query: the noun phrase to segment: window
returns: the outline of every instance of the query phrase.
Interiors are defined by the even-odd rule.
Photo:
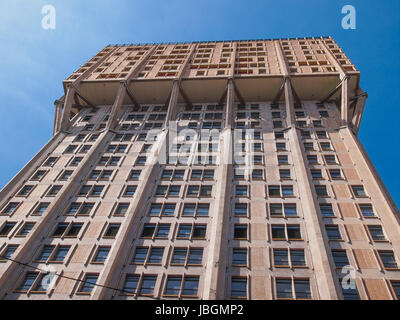
[[[106,246],[99,246],[95,255],[92,260],[92,263],[104,263],[107,258],[111,248]]]
[[[340,232],[339,227],[338,225],[325,225],[325,229],[327,234],[327,236],[329,240],[342,240],[342,237]]]
[[[236,239],[240,239],[247,240],[248,238],[248,226],[245,224],[235,224],[234,227],[234,234],[233,238]]]
[[[129,203],[119,203],[116,208],[114,212],[114,215],[117,215],[122,216],[126,214],[128,210],[129,206]]]
[[[120,226],[120,224],[110,223],[112,224],[109,224],[106,231],[104,235],[104,238],[115,238],[119,230]]]
[[[35,261],[38,262],[44,262],[49,263],[53,262],[58,263],[63,262],[68,253],[70,249],[70,246],[60,245],[62,246],[50,245],[44,245],[42,249]]]
[[[332,154],[328,155],[324,155],[325,162],[328,164],[338,164],[337,159],[336,161],[336,156]]]
[[[201,248],[190,248],[189,251],[189,255],[187,259],[187,265],[202,265],[203,249]]]
[[[290,197],[294,195],[293,188],[293,186],[289,185],[282,185],[281,188],[282,192],[282,196],[285,197]]]
[[[327,135],[326,131],[317,130],[316,132],[317,136],[317,137],[321,139],[322,138],[328,138]]]
[[[31,231],[35,224],[34,222],[26,222],[17,234],[17,236],[23,237],[27,235]]]
[[[387,240],[383,230],[382,226],[378,225],[368,225],[368,229],[371,236],[374,241],[385,241]]]
[[[318,164],[318,159],[317,155],[307,155],[307,159],[309,164]]]
[[[268,188],[268,195],[271,197],[280,197],[281,195],[280,189],[281,190],[279,185],[269,185]]]
[[[247,266],[248,264],[247,252],[247,248],[235,248],[233,249],[232,260],[232,265],[235,266]]]
[[[71,176],[73,172],[72,170],[65,170],[61,175],[58,180],[63,181],[68,180]]]
[[[318,197],[325,197],[329,196],[327,192],[327,187],[324,185],[315,185],[315,190]]]
[[[154,290],[155,285],[157,278],[157,276],[143,276],[142,279],[142,281],[139,292],[139,295],[152,295]]]
[[[68,215],[89,215],[92,210],[94,207],[94,203],[86,203],[88,202],[83,203],[77,202],[73,202],[65,214]]]
[[[303,143],[305,151],[313,151],[314,149],[314,144],[311,142],[304,142],[304,145]]]
[[[17,224],[14,222],[5,222],[0,229],[0,237],[6,237],[14,227]]]
[[[27,292],[31,289],[36,280],[39,275],[39,272],[27,272],[23,280],[20,284],[16,289],[16,292],[26,293]]]
[[[238,185],[236,186],[235,195],[238,196],[247,196],[248,194],[248,187],[246,186],[242,186]]]
[[[334,216],[334,212],[332,206],[332,204],[320,204],[320,210],[323,217],[332,217]]]
[[[391,285],[394,293],[397,299],[400,300],[400,281],[391,281]]]
[[[363,186],[359,185],[353,186],[355,185],[351,186],[354,196],[359,198],[362,197],[367,197],[367,195],[365,191]]]
[[[345,266],[350,265],[346,251],[347,250],[332,250],[332,254],[333,258],[336,268],[342,268]]]
[[[78,166],[80,162],[81,162],[83,158],[81,157],[74,157],[70,163],[70,166]]]
[[[189,238],[196,239],[205,239],[206,231],[206,225],[198,224],[191,225],[187,224],[180,224],[178,229],[177,238],[178,239],[191,239]]]
[[[329,169],[329,173],[332,179],[335,180],[343,179],[343,177],[340,169]]]
[[[300,225],[291,225],[287,224],[289,225],[271,225],[272,237],[273,240],[301,240],[301,234]]]
[[[157,265],[161,264],[162,259],[164,251],[164,248],[161,248],[153,247],[150,249],[149,256],[147,262],[149,264],[157,264]]]
[[[247,297],[247,278],[241,277],[233,277],[231,281],[231,298],[238,299],[246,299]]]
[[[279,155],[277,156],[278,162],[279,165],[283,165],[288,164],[288,156],[286,155]]]
[[[332,148],[330,142],[321,142],[320,145],[322,150],[325,151],[332,151]]]
[[[52,186],[48,192],[46,196],[51,197],[52,197],[56,196],[61,189],[63,187],[60,185],[54,185],[56,186]]]
[[[43,178],[47,173],[47,171],[42,170],[38,170],[38,172],[37,170],[33,176],[32,176],[30,180],[33,181],[39,181],[43,179]]]
[[[342,292],[344,301],[345,300],[360,300],[360,298],[358,290],[356,286],[354,287],[356,288],[352,288],[352,286],[346,286],[340,285]],[[339,279],[341,285],[343,279]],[[346,289],[344,288],[345,286],[346,288]],[[354,284],[356,285],[355,282]]]
[[[166,239],[168,238],[170,228],[170,224],[158,224],[158,226],[157,230],[155,234],[155,238]]]
[[[288,250],[286,249],[275,249],[273,250],[274,258],[274,266],[281,267],[289,267],[289,259]]]
[[[169,296],[197,296],[199,278],[196,276],[185,276],[183,279],[183,287],[182,284],[182,276],[168,276],[164,293],[164,295]]]
[[[96,282],[98,278],[98,274],[86,274],[83,280],[83,282],[79,289],[77,293],[84,294],[90,294],[96,284]]]
[[[11,258],[12,258],[13,255],[18,247],[18,245],[7,245],[7,246],[0,255],[0,262],[4,262]]]
[[[286,151],[286,143],[282,142],[278,142],[280,143],[276,143],[276,150],[277,152],[282,151]]]
[[[398,265],[395,257],[393,251],[384,251],[378,250],[378,253],[381,261],[385,269],[392,270],[396,270],[398,269]]]
[[[10,202],[2,211],[2,213],[9,215],[13,214],[17,208],[20,203],[18,202]]]
[[[308,279],[288,279],[276,278],[276,291],[277,299],[312,299],[310,284]]]
[[[323,179],[322,172],[320,169],[311,169],[311,173],[312,179]]]
[[[44,162],[43,166],[48,167],[53,166],[56,162],[59,159],[55,157],[50,157]]]
[[[133,170],[130,172],[129,179],[130,180],[139,180],[139,175],[140,177],[141,170]]]
[[[281,169],[279,170],[280,178],[280,179],[284,180],[291,179],[290,169]]]
[[[371,204],[359,204],[359,207],[361,212],[364,217],[374,217],[375,215],[373,208]]]
[[[127,185],[125,188],[124,192],[123,193],[123,197],[133,197],[136,191],[137,187],[136,185]]]
[[[17,194],[16,196],[26,197],[30,194],[34,187],[33,185],[25,185]]]
[[[248,207],[247,203],[235,203],[234,214],[236,216],[247,216],[248,212]]]

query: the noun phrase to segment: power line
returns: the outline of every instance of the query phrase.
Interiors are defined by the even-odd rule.
[[[76,281],[78,282],[85,283],[95,286],[117,291],[128,294],[132,295],[132,292],[127,291],[123,289],[116,288],[91,282],[90,281],[86,281],[79,279],[63,275],[56,272],[54,272],[54,275],[63,278]],[[20,261],[3,256],[0,255],[0,259],[2,259],[14,262],[20,265],[34,269],[40,271],[40,272],[48,275],[49,271],[41,269],[35,266],[29,265],[31,264],[24,263]],[[154,299],[158,298],[152,297],[150,298]]]

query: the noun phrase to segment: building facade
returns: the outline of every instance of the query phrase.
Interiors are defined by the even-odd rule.
[[[331,36],[312,38],[107,46],[64,81],[65,96],[55,102],[54,136],[0,192],[0,299],[366,299],[400,299],[400,235],[399,212],[357,137],[367,95],[359,86],[360,74]]]

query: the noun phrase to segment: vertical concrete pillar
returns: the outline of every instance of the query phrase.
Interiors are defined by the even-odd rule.
[[[343,80],[342,86],[341,89],[341,119],[343,124],[346,125],[348,124],[349,116],[349,109],[348,82],[348,78],[346,75]]]
[[[309,247],[311,254],[315,271],[317,286],[319,290],[319,297],[322,299],[338,299],[336,284],[334,280],[334,272],[333,261],[331,256],[328,242],[323,233],[323,222],[319,212],[319,207],[313,183],[308,169],[306,163],[306,157],[301,145],[301,139],[297,130],[294,124],[295,119],[291,115],[294,109],[290,81],[285,81],[285,94],[286,114],[288,117],[288,123],[289,129],[287,133],[292,155],[294,168],[296,172],[296,177],[298,180],[298,189],[304,215],[305,224],[309,242]]]
[[[215,186],[215,208],[209,224],[209,232],[210,236],[209,243],[209,253],[207,258],[204,282],[203,299],[210,300],[225,298],[225,281],[226,283],[225,272],[227,263],[226,259],[228,255],[223,252],[227,247],[227,234],[229,225],[228,223],[230,211],[231,184],[233,167],[232,160],[232,131],[231,122],[234,104],[234,88],[233,79],[228,81],[226,112],[225,126],[221,133],[220,140],[220,163],[218,171],[217,183]]]

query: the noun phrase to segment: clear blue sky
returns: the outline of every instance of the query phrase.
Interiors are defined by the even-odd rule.
[[[263,0],[256,1],[234,0],[170,0],[166,1],[108,0],[87,1],[67,0],[3,0],[0,4],[0,40],[2,44],[0,52],[0,109],[1,115],[0,138],[0,188],[8,182],[51,137],[53,124],[54,100],[63,96],[62,80],[106,45],[129,43],[244,39],[332,35],[361,73],[361,86],[369,94],[359,135],[368,153],[397,204],[400,204],[400,177],[397,161],[400,157],[398,120],[400,116],[399,97],[400,87],[399,72],[400,0],[377,0],[281,0],[277,1]],[[357,30],[344,30],[341,26],[341,8],[348,3],[357,9]],[[42,6],[52,4],[56,9],[56,30],[45,30],[41,28]]]

